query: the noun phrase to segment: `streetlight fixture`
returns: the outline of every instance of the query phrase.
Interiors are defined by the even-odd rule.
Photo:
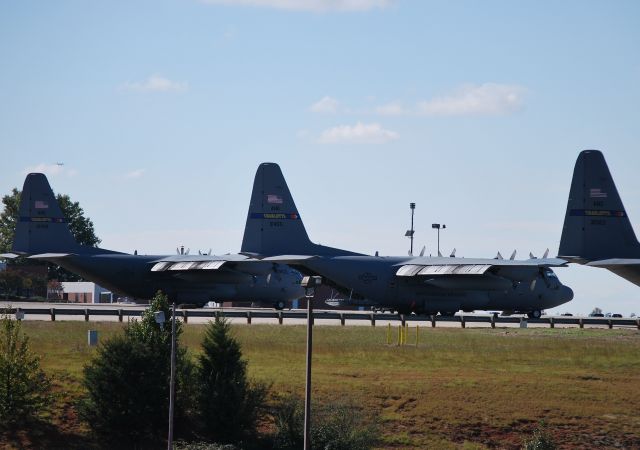
[[[315,287],[321,285],[322,281],[322,277],[318,276],[305,276],[301,282],[301,286],[305,289],[305,296],[307,300],[307,337],[306,360],[306,375],[305,398],[304,433],[304,450],[311,450],[310,434],[311,424],[311,373],[312,351],[312,344],[313,312],[312,301],[315,294]]]
[[[437,244],[438,256],[441,256],[440,249],[440,236],[439,238],[440,233],[440,229],[446,229],[446,225],[444,224],[440,225],[442,224],[434,223],[436,224],[432,224],[432,228],[437,230]]]
[[[413,257],[413,249],[414,227],[414,213],[416,204],[413,202],[410,203],[411,217],[411,229],[406,231],[405,236],[410,238],[410,248],[409,255]]]

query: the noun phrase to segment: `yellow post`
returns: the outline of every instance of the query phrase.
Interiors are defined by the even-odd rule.
[[[386,340],[388,346],[389,345],[391,344],[391,326],[389,322],[388,324],[386,336]]]
[[[419,342],[419,326],[417,323],[416,328],[416,347],[418,346]]]
[[[398,344],[396,345],[400,346],[401,344],[401,327],[399,324],[398,331]]]

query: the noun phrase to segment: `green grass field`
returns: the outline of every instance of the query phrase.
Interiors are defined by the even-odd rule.
[[[360,407],[378,422],[383,438],[379,448],[518,448],[542,420],[561,448],[640,448],[640,332],[628,330],[564,329],[475,329],[420,328],[420,345],[415,347],[415,328],[410,329],[407,346],[386,345],[386,327],[339,327],[317,326],[314,330],[313,395],[316,402],[345,399]],[[82,367],[95,351],[87,347],[87,329],[98,329],[102,340],[119,331],[122,325],[117,323],[49,322],[24,322],[24,328],[35,352],[41,355],[44,368],[59,380],[58,384],[64,392],[54,422],[64,429],[67,436],[87,434],[86,426],[77,422],[73,409],[73,398],[81,392]],[[271,383],[273,392],[290,391],[304,394],[305,328],[301,326],[239,325],[233,328],[243,348],[252,377]],[[194,353],[198,353],[203,325],[186,325],[183,340]]]

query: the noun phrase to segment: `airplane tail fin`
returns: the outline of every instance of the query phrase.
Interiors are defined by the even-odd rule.
[[[280,168],[276,163],[262,163],[258,168],[255,176],[253,188],[242,245],[241,252],[254,253],[265,255],[313,255],[324,256],[357,255],[356,253],[315,244],[310,240]]]
[[[581,152],[576,161],[567,207],[558,256],[565,259],[581,262],[613,258],[640,258],[640,247],[603,155],[599,150],[586,150]]]
[[[63,252],[68,253],[88,253],[89,249],[98,250],[93,248],[79,245],[70,231],[67,220],[62,212],[45,175],[41,173],[30,173],[26,177],[21,195],[18,218],[12,250],[15,254],[26,254],[31,255],[35,254]]]

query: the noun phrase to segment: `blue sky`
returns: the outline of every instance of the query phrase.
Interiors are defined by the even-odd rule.
[[[171,253],[179,245],[221,253],[239,251],[255,168],[263,161],[280,163],[313,241],[367,253],[398,254],[407,253],[408,202],[416,202],[416,247],[436,253],[432,221],[448,224],[441,237],[443,251],[456,247],[458,256],[494,256],[497,250],[508,255],[515,248],[520,256],[557,250],[574,161],[581,149],[596,148],[604,152],[637,233],[640,222],[640,121],[640,3],[634,1],[488,2],[439,2],[396,0],[181,0],[96,2],[27,0],[0,2],[0,193],[21,186],[27,171],[45,171],[55,191],[69,194],[83,206],[107,248],[145,253]],[[589,312],[595,305],[612,312],[640,313],[640,288],[603,270],[572,266],[557,271],[562,281],[574,288],[576,299],[558,311]]]

